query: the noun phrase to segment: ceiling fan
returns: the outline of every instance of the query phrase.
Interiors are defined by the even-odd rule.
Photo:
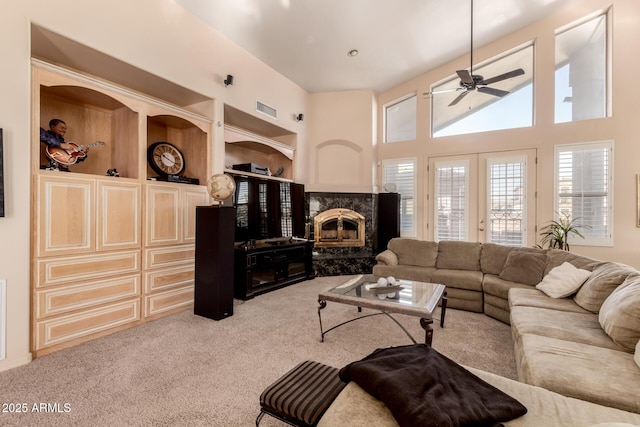
[[[447,106],[454,106],[463,99],[466,95],[475,90],[476,91],[499,97],[503,97],[510,93],[509,91],[493,88],[488,86],[494,83],[525,74],[525,71],[521,68],[515,69],[511,71],[486,79],[482,75],[473,74],[473,0],[471,0],[471,32],[470,55],[470,65],[469,69],[457,70],[456,73],[460,79],[458,88],[432,92],[425,93],[425,95],[430,95],[447,92],[456,91],[463,91]]]

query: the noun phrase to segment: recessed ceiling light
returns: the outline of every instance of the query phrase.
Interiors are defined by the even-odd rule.
[[[359,51],[357,49],[353,49],[349,51],[347,55],[351,57],[354,57],[358,55]]]

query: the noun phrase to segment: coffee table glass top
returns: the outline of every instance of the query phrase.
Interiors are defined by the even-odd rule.
[[[319,295],[321,299],[355,305],[360,305],[383,310],[387,308],[394,312],[405,312],[409,314],[426,314],[431,315],[442,298],[445,290],[445,285],[410,280],[396,279],[396,284],[401,289],[391,288],[391,293],[384,293],[384,289],[379,289],[377,282],[380,277],[372,275],[359,275]]]

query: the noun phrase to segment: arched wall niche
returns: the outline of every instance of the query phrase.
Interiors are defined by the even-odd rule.
[[[359,185],[366,184],[363,179],[363,148],[351,141],[338,139],[339,140],[328,140],[318,144],[315,148],[315,154],[313,158],[315,174],[315,183],[325,185]]]

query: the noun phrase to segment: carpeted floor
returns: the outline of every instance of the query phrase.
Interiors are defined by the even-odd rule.
[[[346,277],[321,277],[235,304],[233,317],[215,321],[184,312],[39,358],[28,365],[0,373],[0,426],[252,426],[259,411],[258,396],[266,386],[301,361],[310,359],[338,367],[363,357],[380,347],[410,344],[409,338],[386,316],[375,316],[347,324],[330,332],[321,344],[317,310],[317,294],[344,281]],[[516,377],[514,353],[509,326],[482,314],[448,309],[444,327],[435,326],[433,347],[456,362],[512,378]],[[323,313],[323,324],[328,327],[357,315],[356,308],[329,302]],[[416,317],[395,316],[420,342],[424,335]],[[279,422],[266,416],[260,426],[284,426]],[[26,413],[5,413],[25,407]]]

